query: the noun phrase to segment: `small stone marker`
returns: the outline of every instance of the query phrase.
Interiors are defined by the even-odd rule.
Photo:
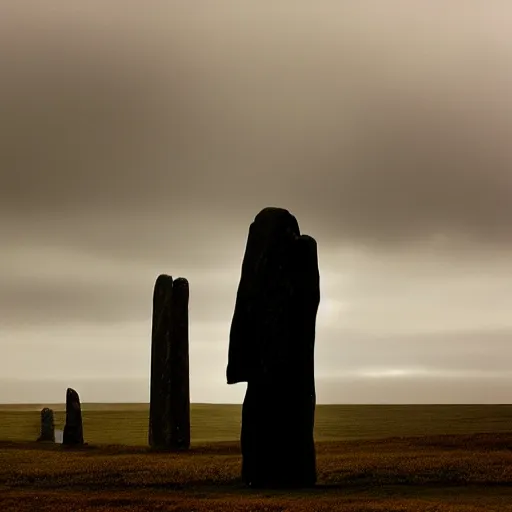
[[[55,442],[54,419],[54,413],[52,409],[46,408],[41,409],[41,424],[40,435],[38,441],[42,441]]]
[[[74,389],[68,388],[66,395],[66,422],[63,434],[63,445],[84,445],[83,431],[80,400],[78,394]]]

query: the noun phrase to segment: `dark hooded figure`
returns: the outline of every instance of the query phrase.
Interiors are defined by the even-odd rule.
[[[316,480],[316,467],[313,431],[316,400],[314,374],[314,352],[316,317],[320,299],[319,273],[316,241],[309,236],[301,235],[297,221],[288,211],[276,208],[266,208],[259,213],[250,227],[231,328],[227,374],[228,384],[248,382],[242,413],[241,447],[243,459],[242,476],[247,485],[258,487],[299,487],[315,485]]]

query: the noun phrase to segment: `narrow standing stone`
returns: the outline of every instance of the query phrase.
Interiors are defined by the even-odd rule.
[[[41,411],[41,426],[40,435],[37,441],[44,441],[55,442],[54,416],[53,410],[48,408],[43,408]]]
[[[248,382],[243,406],[241,439],[242,457],[242,477],[248,485],[258,487],[293,487],[314,485],[316,481],[316,461],[313,432],[316,400],[314,376],[314,351],[316,316],[320,299],[320,289],[316,241],[308,236],[301,236],[296,219],[286,209],[266,208],[257,215],[250,228],[231,328],[227,372],[227,383]]]
[[[78,393],[73,388],[68,388],[66,395],[66,421],[63,434],[63,445],[80,445],[84,444],[82,418],[80,401]]]
[[[189,322],[188,315],[189,293],[189,282],[184,278],[177,278],[173,284],[171,319],[171,337],[169,362],[170,368],[170,402],[169,406],[170,412],[170,448],[176,450],[187,450],[190,446],[190,403],[189,380]]]
[[[163,449],[169,446],[170,432],[169,414],[170,394],[170,367],[169,363],[171,336],[171,314],[173,287],[173,280],[171,276],[161,274],[157,279],[154,287],[153,302],[152,337],[151,362],[149,437],[149,445],[153,448]]]
[[[190,404],[189,381],[188,314],[189,288],[188,281],[182,277],[173,281],[172,276],[160,275],[156,280],[153,298],[153,313],[151,367],[149,443],[152,448],[171,450],[189,449],[190,444]]]

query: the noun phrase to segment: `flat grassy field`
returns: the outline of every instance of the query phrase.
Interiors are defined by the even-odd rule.
[[[409,436],[447,434],[469,434],[483,432],[512,432],[512,405],[318,405],[316,412],[315,437],[317,441],[327,441],[384,438],[392,436]],[[148,404],[82,404],[85,441],[94,444],[119,444],[137,446],[147,446],[148,430]],[[191,408],[191,432],[193,444],[223,441],[235,441],[239,439],[240,431],[241,405],[193,404]],[[40,425],[40,411],[45,405],[54,409],[56,429],[63,429],[65,418],[64,405],[37,404],[33,405],[0,405],[0,440],[19,441],[32,441],[38,437]]]
[[[153,453],[142,447],[91,445],[78,449],[68,449],[56,444],[0,442],[0,511],[35,512],[123,511],[137,512],[162,511],[187,512],[255,511],[278,512],[290,511],[307,512],[340,510],[346,512],[396,512],[400,511],[443,512],[512,511],[512,434],[492,434],[395,438],[383,440],[329,441],[317,443],[318,486],[314,489],[289,491],[246,489],[239,478],[241,459],[237,443],[214,443],[204,446],[196,445],[190,452],[177,454]]]
[[[241,405],[192,405],[192,451],[178,454],[150,452],[147,446],[148,404],[83,404],[84,434],[88,445],[78,449],[69,449],[57,444],[37,443],[41,407],[50,406],[56,413],[56,428],[64,428],[64,405],[36,404],[32,405],[0,406],[0,511],[96,512],[117,511],[268,511],[328,511],[332,510],[386,512],[409,511],[447,512],[512,511],[512,405],[474,406],[318,406],[316,417],[317,460],[319,481],[315,489],[296,491],[259,491],[245,488],[240,479],[241,454],[238,445]]]

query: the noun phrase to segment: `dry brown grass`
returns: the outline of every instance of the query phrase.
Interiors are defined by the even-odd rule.
[[[87,446],[81,449],[69,449],[51,444],[0,442],[0,511],[82,511],[209,511],[318,511],[341,510],[348,512],[363,511],[410,511],[448,512],[494,510],[499,511],[512,511],[512,434],[488,434],[403,438],[368,441],[321,442],[317,445],[319,482],[316,489],[297,491],[258,491],[245,488],[239,478],[240,455],[237,443],[218,443],[195,447],[190,452],[178,454],[152,453],[144,448],[121,446]]]

